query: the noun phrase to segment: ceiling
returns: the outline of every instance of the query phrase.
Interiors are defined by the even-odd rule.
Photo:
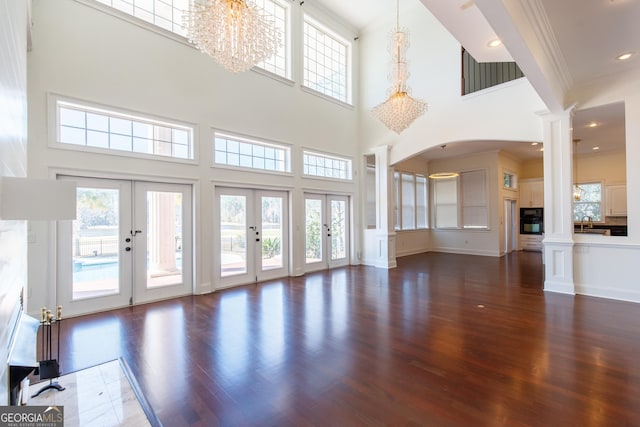
[[[511,60],[506,58],[514,58],[550,109],[567,107],[567,96],[592,83],[627,74],[640,75],[640,0],[529,0],[525,2],[496,2],[492,0],[419,0],[475,58],[480,61]],[[579,151],[588,151],[597,143],[603,152],[608,149],[619,149],[624,146],[624,107],[622,103],[576,112],[573,137],[581,140]],[[315,0],[360,30],[396,9],[394,0],[377,1],[363,0]],[[430,159],[460,155],[484,151],[503,150],[523,159],[542,157],[539,148],[523,142],[473,141],[447,144],[446,149],[436,148],[422,154]],[[497,50],[488,47],[486,43],[499,34],[505,46]],[[581,123],[594,121],[604,123],[600,128],[585,128]],[[624,52],[634,52],[628,61],[620,61],[615,58]],[[608,148],[603,142],[605,133],[610,143],[615,140]],[[401,8],[407,4],[418,0],[402,0]],[[533,55],[532,51],[545,51],[544,55]],[[545,73],[544,69],[553,69],[556,73]]]

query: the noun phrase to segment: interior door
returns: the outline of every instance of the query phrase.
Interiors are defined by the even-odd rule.
[[[305,271],[313,271],[347,265],[349,261],[349,243],[350,239],[349,226],[349,209],[348,198],[344,196],[312,194],[308,193],[305,197]]]
[[[65,314],[75,315],[107,310],[123,306],[183,295],[191,293],[193,284],[191,186],[131,181],[72,177],[59,177],[77,181],[77,219],[73,221],[58,221],[57,303],[64,306]]]
[[[516,216],[516,201],[511,199],[504,199],[504,226],[505,248],[505,253],[510,253],[517,248],[517,244],[518,228]]]
[[[232,188],[217,188],[216,193],[218,234],[217,247],[218,260],[216,269],[220,287],[228,287],[281,277],[288,276],[288,221],[287,192]]]

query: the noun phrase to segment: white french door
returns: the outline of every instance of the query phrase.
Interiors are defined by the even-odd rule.
[[[287,192],[232,188],[216,188],[216,199],[217,246],[216,251],[218,260],[215,264],[219,287],[227,287],[288,276],[288,214],[287,203]]]
[[[350,223],[348,196],[322,195],[307,193],[305,197],[305,271],[312,271],[349,265],[349,243],[350,239],[349,224]]]
[[[192,263],[192,216],[191,185],[142,182],[136,182],[134,186],[135,218],[133,234],[136,246],[134,253],[134,277],[133,298],[134,304],[189,294],[193,292]]]
[[[74,315],[106,310],[127,305],[188,294],[192,292],[192,237],[191,186],[187,185],[69,177],[59,177],[77,181],[77,218],[73,221],[62,221],[58,223],[57,245],[57,304],[64,306],[65,314]]]

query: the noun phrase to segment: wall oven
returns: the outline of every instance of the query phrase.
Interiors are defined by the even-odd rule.
[[[543,234],[544,230],[543,215],[543,208],[520,208],[520,234],[528,234],[539,235]]]

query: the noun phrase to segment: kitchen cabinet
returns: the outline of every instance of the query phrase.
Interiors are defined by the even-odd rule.
[[[627,196],[626,185],[609,185],[605,187],[606,199],[606,216],[627,216]]]
[[[543,207],[544,203],[544,188],[543,179],[529,179],[520,181],[520,207]]]
[[[542,235],[526,235],[520,234],[520,243],[522,250],[531,251],[540,251],[541,253],[543,247],[542,242]]]

